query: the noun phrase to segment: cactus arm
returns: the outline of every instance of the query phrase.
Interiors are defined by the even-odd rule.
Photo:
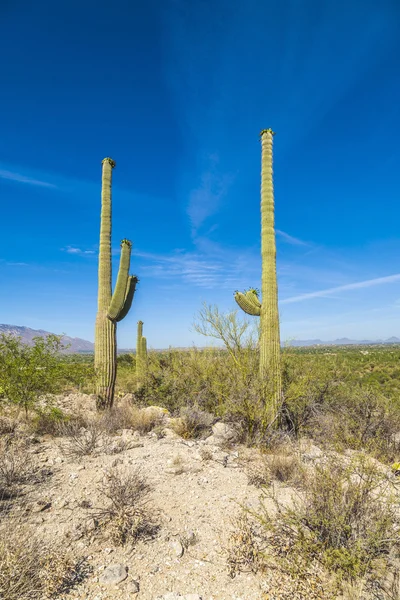
[[[117,321],[120,314],[124,306],[126,295],[128,281],[129,277],[128,273],[129,273],[131,249],[131,242],[127,240],[122,240],[121,245],[121,251],[119,269],[115,288],[107,313],[108,318],[113,321]]]
[[[248,301],[255,307],[261,309],[261,303],[258,297],[258,292],[254,288],[250,288],[249,290],[245,292],[245,295]]]
[[[260,316],[261,310],[261,305],[255,293],[253,292],[242,293],[237,291],[234,296],[235,299],[240,308],[246,313],[253,316]],[[252,297],[254,295],[258,303],[258,306]]]
[[[120,322],[128,313],[131,307],[133,300],[138,280],[137,276],[129,276],[126,291],[124,303],[122,308],[115,320],[116,322]]]

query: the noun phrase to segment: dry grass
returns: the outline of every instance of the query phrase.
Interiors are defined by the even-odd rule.
[[[182,407],[180,411],[180,417],[172,422],[172,429],[184,439],[197,438],[203,438],[212,433],[211,427],[215,420],[214,415],[193,406],[186,407]]]
[[[14,529],[0,532],[0,598],[6,600],[44,600],[59,597],[85,578],[88,573],[88,568],[84,560],[78,560],[64,550],[61,544],[53,543],[46,543],[38,538],[34,532],[20,526]]]
[[[99,454],[106,448],[109,443],[109,439],[98,421],[93,420],[85,424],[84,428],[78,423],[66,423],[61,426],[60,429],[64,439],[60,444],[60,449],[66,457],[74,459],[80,459],[86,456]]]
[[[294,454],[287,451],[282,451],[281,453],[268,455],[265,456],[266,467],[270,473],[270,477],[282,483],[294,483],[301,479],[302,471],[301,472],[302,467],[299,458]]]
[[[213,459],[213,455],[212,451],[208,448],[203,446],[203,447],[200,448],[199,453],[202,460],[202,461],[207,462],[212,460]]]
[[[15,438],[11,436],[0,439],[0,498],[5,499],[10,498],[17,493],[20,485],[28,482],[33,475],[34,471],[34,464],[31,455],[28,451],[28,444],[25,438]]]
[[[229,537],[226,545],[222,545],[225,556],[230,577],[234,578],[237,574],[245,572],[257,573],[264,570],[266,566],[266,562],[263,553],[262,537],[260,535],[260,529],[255,521],[246,512],[242,512],[237,518],[232,521],[233,530]]]
[[[333,600],[339,598],[336,594],[336,587],[322,571],[318,565],[310,561],[303,573],[293,573],[281,567],[276,561],[272,560],[268,552],[268,542],[258,520],[245,509],[236,519],[232,521],[233,529],[226,544],[222,544],[222,551],[225,556],[229,575],[233,578],[240,573],[254,573],[262,576],[262,588],[265,593],[262,597],[266,599],[283,600],[290,600],[294,598],[301,600]]]
[[[0,416],[0,436],[14,434],[16,431],[18,427],[18,421],[15,419],[7,416],[1,415]]]
[[[150,491],[150,487],[143,476],[141,471],[137,469],[126,475],[121,474],[118,470],[108,471],[99,491],[108,502],[106,506],[96,512],[96,516],[101,526],[107,533],[112,542],[117,545],[122,545],[128,542],[134,543],[137,539],[153,537],[158,530],[158,526],[155,524],[153,516],[148,506],[147,498]]]
[[[252,461],[248,462],[245,468],[245,472],[247,476],[249,485],[253,485],[258,488],[265,486],[270,484],[271,480],[271,473],[267,463],[264,458],[263,460]]]
[[[109,433],[114,433],[123,429],[129,429],[144,434],[148,433],[161,424],[163,418],[159,411],[151,410],[151,407],[141,409],[128,403],[122,403],[112,409],[110,413],[100,421],[103,428]]]

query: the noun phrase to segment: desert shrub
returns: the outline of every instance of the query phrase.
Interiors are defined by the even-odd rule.
[[[109,443],[109,441],[103,429],[96,420],[87,422],[83,428],[80,423],[72,422],[66,422],[59,428],[64,438],[60,444],[60,448],[63,454],[68,457],[74,459],[79,459],[88,455],[95,455],[102,452]]]
[[[17,438],[9,437],[0,439],[0,499],[8,499],[17,493],[20,485],[28,482],[33,475],[34,471],[34,466],[31,455],[28,451],[28,445],[26,440],[22,438]]]
[[[374,389],[358,387],[351,389],[345,387],[341,388],[317,417],[310,421],[309,429],[315,439],[322,442],[328,439],[340,449],[348,448],[357,449],[364,449],[378,458],[388,462],[394,461],[397,457],[398,448],[394,440],[394,434],[400,430],[400,412],[394,402],[388,399]]]
[[[66,551],[62,544],[43,542],[34,532],[20,527],[0,531],[0,598],[7,600],[25,600],[58,598],[83,580],[89,574],[89,569],[84,560],[78,560]]]
[[[226,541],[221,541],[222,552],[225,557],[228,574],[233,578],[240,573],[260,573],[262,584],[266,599],[270,597],[279,600],[286,600],[290,598],[296,598],[304,600],[337,600],[337,587],[318,564],[309,562],[306,566],[303,573],[296,572],[292,574],[289,569],[281,568],[268,554],[268,544],[265,538],[265,533],[258,520],[252,516],[246,508],[232,521],[233,528]]]
[[[95,373],[93,355],[63,354],[58,357],[60,370],[60,381],[62,388],[65,393],[70,393],[76,391],[89,394],[95,392]]]
[[[271,473],[267,463],[265,460],[260,460],[256,461],[252,461],[247,464],[244,469],[247,476],[249,485],[253,485],[258,488],[265,486],[270,484],[271,480]]]
[[[118,368],[125,366],[131,368],[131,369],[134,367],[135,363],[135,357],[133,354],[127,353],[123,353],[125,354],[119,354],[117,357],[117,362]]]
[[[266,565],[264,554],[264,549],[265,543],[260,534],[260,529],[254,520],[250,518],[246,512],[242,512],[241,514],[232,520],[232,531],[228,538],[227,543],[222,545],[223,551],[225,555],[229,575],[233,578],[238,574],[242,572],[249,572],[256,573],[264,570]]]
[[[105,507],[98,511],[96,515],[100,524],[106,531],[112,541],[117,545],[122,545],[129,541],[133,543],[140,538],[148,538],[154,536],[158,529],[146,500],[151,488],[138,468],[125,475],[115,469],[106,473],[105,478],[100,487],[100,491],[103,497],[109,502]]]
[[[79,363],[75,365],[61,356],[60,352],[63,347],[61,340],[61,336],[49,335],[45,338],[39,337],[34,338],[32,347],[23,343],[20,338],[10,335],[1,334],[0,339],[0,386],[3,396],[9,402],[23,408],[27,417],[30,409],[34,408],[50,399],[54,395],[64,390],[67,385],[77,385],[82,381],[82,377],[87,378],[88,373],[82,374],[82,369],[86,370],[86,366]]]
[[[207,437],[208,434],[211,434],[211,427],[215,420],[214,415],[201,410],[196,407],[182,407],[180,411],[180,417],[174,421],[172,427],[183,439]]]
[[[317,560],[329,571],[336,573],[339,578],[352,579],[369,575],[380,560],[388,561],[393,551],[399,551],[399,524],[397,512],[397,500],[390,491],[388,479],[365,457],[358,457],[348,464],[332,459],[328,464],[316,466],[314,475],[292,506],[283,506],[269,491],[263,491],[275,501],[276,514],[272,515],[264,504],[263,510],[257,516],[264,529],[267,548],[274,556],[279,558],[286,569],[299,572],[309,563]]]
[[[290,483],[298,485],[304,481],[305,475],[299,459],[297,455],[293,453],[293,450],[287,449],[286,451],[282,451],[278,454],[270,454],[265,457],[265,461],[269,472],[272,479],[274,479],[282,483]]]
[[[313,420],[322,412],[332,396],[336,394],[337,388],[343,380],[336,361],[320,361],[311,359],[305,362],[302,356],[285,353],[283,363],[283,388],[284,400],[281,410],[280,422],[282,428],[297,436],[302,434]]]
[[[143,434],[148,433],[161,424],[163,418],[159,411],[148,409],[141,409],[128,403],[124,403],[116,406],[99,421],[100,425],[109,433],[113,433],[122,429],[131,429]]]
[[[0,435],[7,435],[14,434],[16,431],[18,427],[18,422],[16,419],[6,416],[0,415]]]
[[[30,427],[33,432],[37,434],[41,434],[58,435],[61,425],[69,421],[70,417],[65,414],[62,410],[57,407],[51,406],[37,409],[30,421]]]

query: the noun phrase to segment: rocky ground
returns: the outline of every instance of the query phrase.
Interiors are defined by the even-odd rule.
[[[309,591],[302,592],[295,581],[272,572],[263,574],[241,573],[232,578],[229,573],[226,550],[229,546],[229,539],[236,526],[235,518],[241,514],[242,506],[257,508],[263,495],[256,478],[250,476],[262,458],[259,452],[234,443],[234,431],[220,422],[214,425],[212,435],[200,440],[184,440],[169,427],[167,414],[157,431],[141,435],[136,431],[125,429],[99,442],[97,450],[93,454],[77,457],[68,452],[68,444],[64,438],[37,436],[31,440],[30,452],[42,476],[40,481],[26,490],[26,501],[12,509],[14,515],[31,524],[43,539],[60,539],[74,554],[84,558],[88,574],[82,582],[63,596],[63,600],[126,600],[130,599],[147,600],[275,600],[289,598],[326,598],[323,585],[317,576]],[[106,476],[111,472],[123,478],[138,469],[149,485],[145,506],[155,527],[148,536],[131,544],[117,545],[107,530],[99,526],[99,512],[106,504],[102,487]],[[310,443],[304,443],[300,454],[305,465],[321,458],[322,452]],[[282,483],[276,485],[277,495],[285,502],[290,502],[294,489]],[[273,501],[264,498],[264,502],[273,511]]]

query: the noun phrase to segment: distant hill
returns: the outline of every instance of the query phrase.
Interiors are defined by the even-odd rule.
[[[333,346],[352,345],[362,345],[385,344],[400,344],[400,338],[393,336],[385,340],[380,339],[378,340],[355,340],[347,338],[343,338],[337,339],[333,341],[323,341],[319,339],[307,340],[292,340],[287,343],[288,346],[304,347],[305,346],[328,346],[335,345]]]
[[[46,337],[51,333],[43,330],[35,330],[27,327],[3,324],[0,324],[0,334],[11,334],[21,338],[23,342],[29,345],[33,345],[33,337]],[[63,351],[69,353],[92,352],[94,351],[94,344],[86,340],[78,338],[72,338],[68,336],[62,336],[62,344],[70,346]]]
[[[319,339],[301,340],[291,340],[283,343],[282,345],[296,347],[323,346],[363,345],[386,344],[400,344],[400,338],[393,336],[385,340],[355,340],[347,338],[342,338],[331,341],[324,341]],[[0,333],[10,334],[21,337],[23,342],[32,345],[33,338],[38,336],[45,337],[52,333],[42,330],[36,330],[22,326],[0,324]],[[65,353],[94,353],[94,343],[80,338],[72,338],[68,336],[63,336],[62,341],[64,345],[69,345],[69,348],[65,349]],[[128,353],[134,353],[135,349],[125,349],[119,348],[117,354]],[[188,350],[192,347],[174,347],[174,350]],[[152,350],[161,351],[164,349],[153,349]]]

